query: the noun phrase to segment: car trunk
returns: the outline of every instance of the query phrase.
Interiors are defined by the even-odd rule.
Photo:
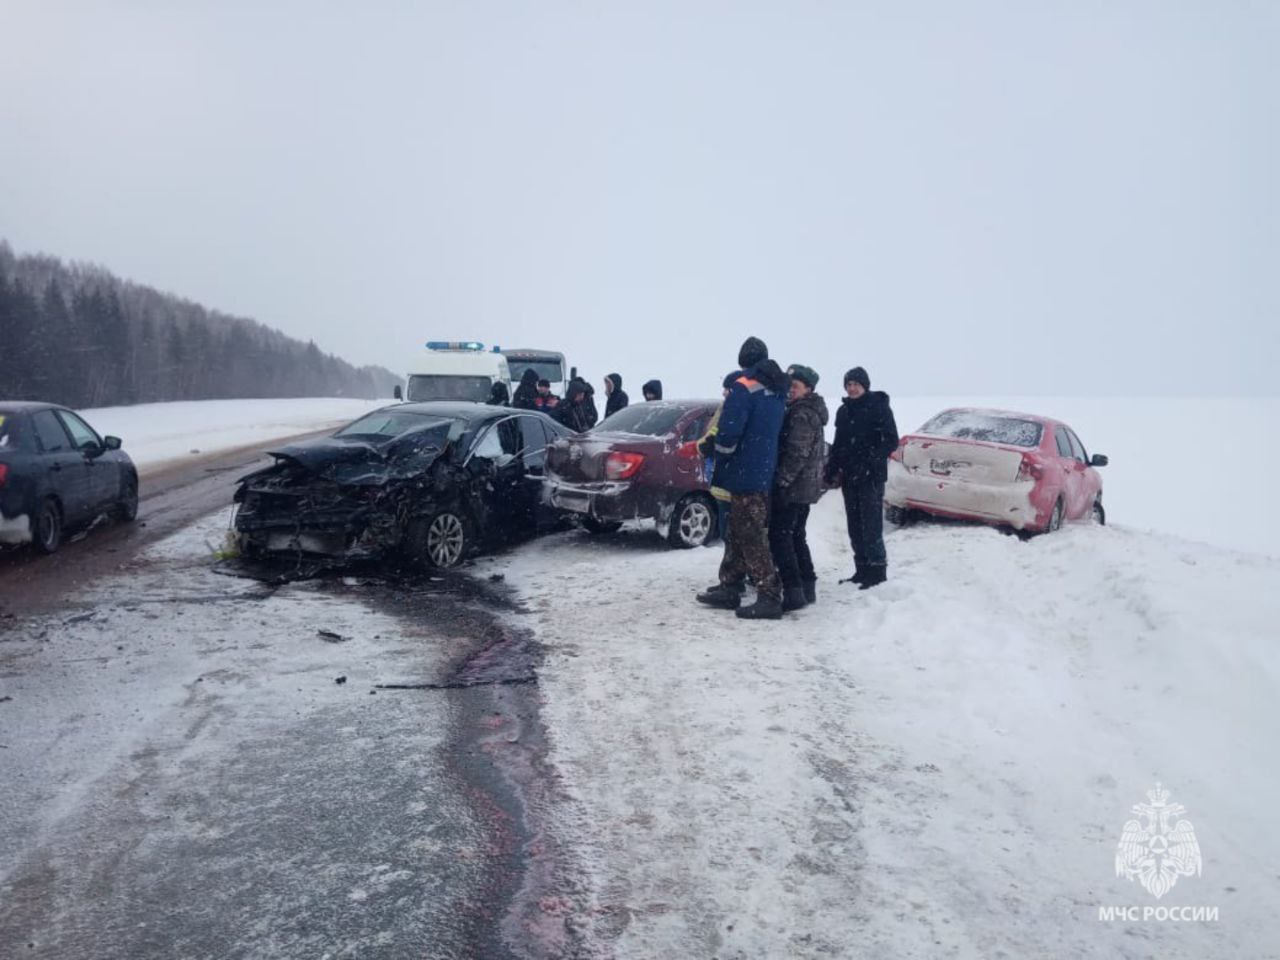
[[[660,438],[626,434],[591,434],[558,440],[548,448],[547,465],[549,472],[570,483],[585,483],[605,481],[609,479],[606,474],[606,462],[609,454],[617,452],[638,453],[657,458],[664,450],[664,440]]]
[[[1014,483],[1017,479],[1023,456],[1023,450],[977,441],[946,439],[924,436],[909,436],[901,449],[903,465],[913,474],[984,484]]]

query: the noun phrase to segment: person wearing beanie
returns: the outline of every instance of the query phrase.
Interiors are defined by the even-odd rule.
[[[816,575],[807,540],[807,522],[811,506],[818,501],[824,491],[823,480],[825,449],[824,428],[830,418],[824,399],[814,391],[820,377],[811,367],[794,365],[786,370],[791,381],[789,398],[779,437],[778,464],[774,476],[769,533],[771,552],[782,582],[783,590],[782,608],[785,613],[816,602]]]
[[[835,419],[836,431],[826,472],[827,484],[841,487],[845,505],[848,532],[854,556],[855,572],[846,582],[858,583],[860,589],[869,589],[887,580],[887,556],[883,536],[883,499],[888,457],[898,447],[899,437],[888,394],[870,389],[870,379],[866,370],[859,366],[849,370],[844,377],[845,397]]]
[[[538,378],[536,371],[531,368],[526,368],[516,389],[511,402],[513,408],[533,410],[538,409],[538,392],[537,388]]]
[[[534,409],[551,414],[559,406],[560,398],[551,392],[549,380],[544,378],[536,380],[536,394],[534,400]]]
[[[663,390],[661,381],[657,379],[652,379],[643,384],[642,389],[642,393],[646,402],[657,401],[663,399]]]
[[[490,398],[486,401],[488,405],[506,406],[510,405],[509,389],[507,385],[504,381],[498,381],[492,384]]]
[[[782,586],[769,549],[768,533],[770,496],[778,455],[778,438],[791,381],[774,360],[769,359],[764,343],[753,337],[743,344],[738,356],[743,368],[732,384],[722,409],[714,445],[716,483],[730,493],[729,532],[717,584],[697,595],[698,601],[716,608],[737,610],[737,616],[746,619],[779,619],[782,614]],[[740,606],[748,575],[756,586],[757,595],[753,605]]]
[[[607,398],[605,413],[606,418],[619,411],[626,408],[629,404],[629,397],[622,389],[622,377],[616,373],[611,373],[605,379],[604,384]]]

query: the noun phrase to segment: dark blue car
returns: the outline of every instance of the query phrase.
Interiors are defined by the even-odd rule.
[[[64,530],[89,523],[108,513],[128,522],[136,517],[138,505],[138,480],[136,468],[116,437],[100,437],[85,420],[69,409],[46,403],[0,401],[0,546],[30,543],[42,553],[54,553],[62,542]]]

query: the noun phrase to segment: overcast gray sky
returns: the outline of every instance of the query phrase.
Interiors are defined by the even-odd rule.
[[[429,337],[563,349],[595,383],[616,369],[634,395],[647,377],[661,376],[672,393],[712,395],[746,334],[763,336],[778,360],[816,366],[832,395],[845,368],[859,363],[890,393],[1274,394],[1280,308],[1280,2],[1254,2],[627,3],[318,2],[0,0],[0,232],[17,250],[99,262],[120,275],[276,326],[354,361],[403,369]]]

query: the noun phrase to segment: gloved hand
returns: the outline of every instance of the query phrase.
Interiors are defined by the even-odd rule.
[[[713,455],[715,448],[715,439],[713,435],[708,435],[701,440],[698,445],[698,450],[704,457]]]

